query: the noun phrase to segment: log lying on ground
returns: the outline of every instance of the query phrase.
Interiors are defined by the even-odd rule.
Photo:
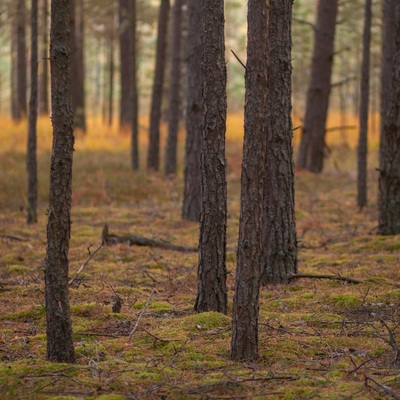
[[[157,247],[169,250],[173,250],[183,252],[197,252],[198,249],[195,247],[190,247],[172,244],[166,241],[158,240],[141,236],[133,235],[129,234],[120,236],[114,234],[110,234],[108,229],[108,225],[106,224],[103,229],[102,234],[102,240],[105,244],[109,245],[113,245],[123,243],[127,243],[130,245]]]

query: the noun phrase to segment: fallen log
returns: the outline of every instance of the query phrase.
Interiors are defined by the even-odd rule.
[[[157,247],[169,250],[184,252],[197,252],[198,249],[195,247],[190,247],[172,244],[166,241],[158,240],[141,236],[128,234],[121,236],[109,233],[108,225],[106,224],[103,229],[102,234],[102,242],[108,245],[112,245],[124,243],[128,243],[130,245]]]

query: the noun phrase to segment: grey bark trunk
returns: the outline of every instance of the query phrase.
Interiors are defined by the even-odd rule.
[[[291,96],[291,75],[292,71],[291,60],[291,30],[292,0],[270,0],[269,39],[269,56],[267,112],[266,180],[264,187],[264,214],[263,251],[262,261],[263,267],[263,284],[273,283],[277,284],[288,283],[287,274],[297,273],[297,243],[294,200],[294,167],[292,143]]]
[[[27,71],[26,48],[26,28],[25,30],[26,17],[25,8],[26,10],[25,0],[17,0],[17,23],[16,27],[17,45],[17,98],[18,110],[20,118],[27,118]]]
[[[319,0],[317,15],[312,64],[310,82],[307,94],[306,109],[304,123],[298,157],[297,161],[298,167],[307,169],[313,172],[318,173],[322,172],[323,167],[325,143],[325,134],[331,84],[331,76],[334,52],[334,40],[336,19],[338,4],[338,0]]]
[[[73,113],[71,101],[71,84],[69,66],[70,49],[69,45],[70,23],[70,0],[51,0],[51,26],[50,49],[52,122],[53,126],[53,142],[50,175],[50,189],[47,234],[47,248],[45,264],[45,282],[47,349],[47,359],[51,361],[71,363],[75,362],[74,348],[73,343],[68,290],[68,258],[71,222],[71,196],[72,168],[74,137],[73,132]]]
[[[224,14],[224,0],[202,0],[201,4],[202,10],[202,51],[201,70],[203,78],[203,94],[204,98],[202,131],[201,174],[202,207],[201,211],[198,276],[198,292],[195,304],[195,310],[199,312],[210,311],[227,312],[226,263],[227,194],[225,148],[226,116],[227,109],[226,86],[227,75],[225,57]]]
[[[32,0],[31,3],[31,86],[29,106],[29,117],[28,140],[27,154],[28,190],[28,199],[27,222],[28,224],[37,223],[37,165],[36,142],[36,131],[38,104],[38,21],[38,0]]]
[[[263,268],[261,260],[262,253],[264,197],[267,126],[267,112],[268,56],[268,31],[269,1],[248,0],[248,35],[246,73],[245,127],[241,184],[241,204],[238,249],[232,324],[231,358],[235,361],[254,361],[258,355],[258,334],[259,290]]]
[[[369,104],[369,84],[370,62],[371,25],[372,13],[372,0],[365,0],[365,14],[364,21],[363,44],[363,54],[361,70],[360,97],[361,95],[360,105],[359,121],[360,125],[358,147],[358,166],[357,189],[357,203],[359,208],[361,209],[367,205],[367,166],[368,144],[368,126]]]
[[[159,167],[160,141],[160,132],[161,110],[163,92],[164,78],[167,44],[167,35],[170,4],[170,0],[161,0],[161,4],[159,12],[158,27],[158,33],[156,55],[156,62],[152,94],[150,120],[149,145],[147,159],[147,168],[150,170],[158,171]]]
[[[112,36],[108,41],[109,60],[108,61],[108,97],[107,101],[108,107],[108,126],[110,127],[112,126],[113,118],[113,109],[114,87],[114,39]]]
[[[132,38],[131,41],[131,101],[131,113],[132,117],[131,128],[131,164],[133,170],[139,170],[139,148],[138,135],[139,131],[138,124],[138,113],[139,107],[138,100],[137,69],[137,42],[136,21],[137,15],[136,0],[131,0],[131,10],[130,15],[132,28],[131,33]]]
[[[41,59],[39,63],[40,68],[39,81],[39,115],[49,115],[49,102],[48,83],[49,79],[48,44],[48,0],[42,0],[41,15]]]
[[[179,127],[180,115],[181,93],[180,95],[181,72],[181,53],[182,31],[182,8],[185,0],[175,0],[173,8],[172,34],[171,66],[169,100],[168,119],[168,133],[166,149],[165,164],[165,175],[175,174],[177,165],[177,140]]]
[[[10,47],[11,53],[10,79],[11,85],[11,114],[13,121],[18,122],[21,118],[19,109],[18,105],[17,84],[17,53],[16,46],[17,38],[16,25],[17,27],[16,19],[15,15],[15,23],[11,24],[11,43]]]
[[[184,189],[182,211],[182,218],[186,220],[195,221],[199,221],[200,217],[201,197],[201,185],[200,162],[201,140],[202,107],[201,54],[202,50],[201,39],[201,2],[198,0],[188,0],[188,12],[187,69],[186,128],[185,160],[184,175]]]

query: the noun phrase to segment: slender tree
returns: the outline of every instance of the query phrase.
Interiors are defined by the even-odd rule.
[[[137,69],[137,34],[136,29],[137,7],[136,0],[131,0],[130,6],[131,10],[130,14],[132,30],[131,35],[132,36],[131,43],[131,76],[131,112],[132,116],[131,127],[131,162],[133,170],[139,170],[139,150],[138,135],[139,131],[138,122],[138,110],[139,106],[138,101]]]
[[[334,40],[336,20],[338,5],[338,0],[319,0],[317,14],[317,19],[315,31],[314,44],[310,81],[307,95],[305,117],[297,163],[300,168],[305,168],[313,172],[318,173],[322,171],[325,145],[325,133],[331,85],[331,78],[334,50]]]
[[[147,159],[147,169],[158,171],[159,167],[160,139],[160,132],[161,110],[162,100],[163,94],[164,78],[167,43],[167,32],[170,7],[170,0],[161,0],[158,21],[158,33],[156,55],[156,62],[153,87],[152,92],[150,120],[149,145]]]
[[[38,92],[39,100],[39,114],[44,115],[49,115],[49,104],[48,83],[49,79],[48,66],[48,0],[42,0],[41,15],[41,23],[40,27],[41,31],[41,59],[39,64],[40,68],[39,77],[39,94]]]
[[[169,96],[168,123],[168,132],[165,161],[165,174],[168,175],[176,173],[177,163],[177,139],[179,127],[180,115],[180,110],[181,96],[180,92],[181,72],[181,53],[182,31],[182,8],[185,0],[175,0],[173,8],[173,13],[172,24],[173,28],[172,37],[171,62],[170,87]]]
[[[198,271],[198,292],[194,310],[199,312],[210,311],[227,312],[226,263],[227,194],[225,148],[226,116],[227,109],[226,86],[227,75],[225,57],[224,12],[224,0],[202,0],[201,4],[202,10],[201,18],[202,22],[202,49],[201,70],[203,78],[203,94],[204,98],[201,152],[201,183],[202,203],[200,225],[199,260]]]
[[[270,0],[269,37],[269,58],[267,108],[266,181],[264,187],[264,222],[262,263],[264,271],[263,276],[263,283],[288,283],[288,274],[297,273],[297,244],[294,199],[294,167],[292,143],[291,98],[291,39],[292,0]]]
[[[395,23],[393,31],[395,37],[394,48],[394,52],[392,60],[392,69],[391,88],[390,101],[385,104],[388,108],[386,113],[382,115],[383,119],[383,129],[381,138],[380,153],[379,184],[379,222],[378,233],[385,235],[400,234],[400,3],[395,1],[390,4],[389,2],[384,6],[393,7],[392,11],[395,16]],[[387,27],[388,32],[383,36],[384,40],[391,40],[387,33],[391,32],[392,27]],[[390,45],[386,43],[383,50],[383,57],[385,57],[385,46]]]
[[[188,0],[188,27],[187,50],[187,74],[186,107],[186,133],[185,156],[184,179],[184,189],[182,211],[182,218],[186,220],[199,221],[200,217],[201,199],[201,194],[200,189],[201,185],[200,162],[201,140],[202,105],[201,60],[201,2],[198,0]]]
[[[70,24],[70,0],[51,0],[50,66],[51,70],[51,95],[53,134],[53,140],[50,175],[50,189],[47,234],[47,248],[45,264],[45,281],[47,349],[47,359],[51,361],[73,363],[75,359],[73,342],[68,289],[68,257],[70,237],[71,217],[71,193],[73,149],[74,142],[73,129],[73,113],[71,101],[71,84],[69,66],[69,59],[71,51],[69,46]]]
[[[114,87],[114,37],[112,33],[107,40],[108,48],[108,97],[107,101],[108,107],[108,126],[111,127],[113,119],[113,109]],[[113,33],[113,28],[111,25],[111,29]]]
[[[17,53],[16,44],[17,40],[16,17],[17,14],[15,12],[15,23],[11,24],[11,43],[10,48],[11,52],[10,75],[10,80],[11,98],[10,96],[11,104],[11,114],[13,121],[18,122],[21,118],[20,111],[18,106],[17,85]]]
[[[37,165],[36,142],[36,131],[38,104],[38,21],[38,0],[32,0],[31,5],[31,86],[29,106],[29,118],[28,139],[27,158],[28,187],[27,189],[28,196],[27,224],[37,223]]]
[[[372,14],[372,0],[365,0],[364,32],[363,33],[363,54],[361,70],[361,74],[360,93],[361,97],[360,102],[360,112],[359,119],[360,123],[358,147],[358,166],[357,189],[357,203],[359,208],[361,209],[367,205],[367,164],[368,142],[368,126],[369,104],[369,85],[370,63],[371,24]]]
[[[25,27],[26,21],[26,9],[25,0],[17,0],[16,4],[17,8],[16,38],[17,56],[16,62],[17,78],[17,105],[20,118],[27,118],[27,82],[26,39],[26,31]]]
[[[261,263],[262,249],[264,197],[267,126],[267,112],[268,52],[268,29],[269,1],[261,0],[248,0],[248,34],[246,76],[245,127],[241,184],[241,201],[239,235],[232,326],[231,358],[236,361],[251,361],[258,357],[258,331],[259,291],[263,268]]]

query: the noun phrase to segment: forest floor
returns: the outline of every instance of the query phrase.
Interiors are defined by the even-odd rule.
[[[69,288],[77,365],[53,364],[45,361],[46,348],[43,271],[46,248],[46,206],[50,140],[50,129],[42,120],[39,126],[39,223],[33,227],[25,224],[25,173],[24,150],[25,126],[3,128],[0,161],[0,399],[7,399],[271,399],[357,399],[400,398],[400,327],[400,238],[377,236],[377,164],[375,152],[370,156],[369,206],[360,212],[356,206],[356,179],[354,150],[345,146],[333,146],[325,172],[319,176],[299,171],[296,180],[296,209],[299,246],[299,273],[353,278],[360,283],[329,279],[300,278],[288,285],[263,287],[260,295],[259,360],[254,363],[239,364],[230,361],[231,314],[236,259],[235,251],[238,229],[241,145],[235,134],[228,136],[228,258],[229,314],[207,313],[197,314],[192,310],[196,294],[197,254],[123,244],[102,247],[84,267]],[[198,240],[198,224],[180,220],[182,171],[174,178],[165,178],[161,175],[130,171],[128,138],[92,128],[88,136],[77,138],[74,169],[73,218],[70,255],[70,278],[74,277],[79,268],[100,245],[102,229],[107,222],[111,233],[140,235],[196,248]],[[123,302],[119,313],[111,311],[117,295]]]

